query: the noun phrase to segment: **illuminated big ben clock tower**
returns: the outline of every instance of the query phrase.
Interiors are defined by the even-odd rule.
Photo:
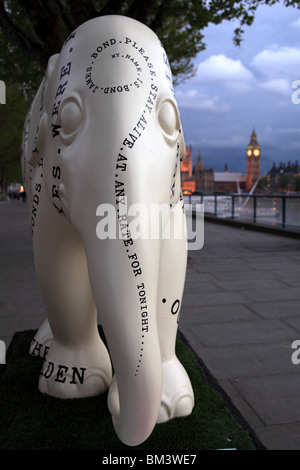
[[[250,142],[247,148],[247,190],[249,192],[255,183],[260,177],[260,146],[257,141],[257,137],[254,128],[251,137]]]

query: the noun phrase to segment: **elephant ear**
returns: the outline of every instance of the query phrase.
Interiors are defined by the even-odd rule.
[[[27,133],[28,139],[26,143],[25,150],[26,160],[31,166],[35,167],[40,159],[45,156],[47,131],[46,125],[47,119],[47,112],[46,108],[47,104],[47,91],[53,73],[55,69],[59,54],[52,55],[48,62],[46,72],[30,108],[27,119]]]
[[[186,154],[186,148],[182,128],[178,107],[176,101],[170,98],[166,98],[159,104],[158,111],[158,121],[161,129],[167,141],[173,145],[176,140],[179,145],[179,157],[181,161],[185,158]]]

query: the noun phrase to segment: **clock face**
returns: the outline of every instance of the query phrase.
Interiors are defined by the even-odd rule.
[[[251,156],[252,155],[252,151],[250,150],[248,150],[247,153],[248,156]]]
[[[255,156],[259,156],[259,152],[260,153],[258,149],[255,149],[253,153],[254,153]]]

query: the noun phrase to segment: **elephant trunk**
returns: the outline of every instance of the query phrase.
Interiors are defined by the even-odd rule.
[[[160,244],[160,240],[135,240],[127,239],[128,243],[123,239],[109,240],[95,240],[86,244],[87,256],[91,284],[93,293],[115,371],[115,378],[108,397],[108,405],[113,418],[113,423],[117,434],[122,442],[130,446],[135,446],[143,442],[151,433],[156,423],[161,401],[162,374],[160,348],[157,327],[157,303]],[[98,250],[91,248],[94,244],[98,245]]]
[[[157,420],[159,408],[161,401],[161,363],[158,344],[153,340],[151,351],[146,361],[143,357],[144,364],[143,369],[131,379],[130,374],[120,379],[117,371],[117,387],[113,387],[109,395],[109,408],[112,415],[115,430],[120,440],[129,446],[135,446],[140,444],[146,440],[152,432]],[[118,410],[118,397],[120,407]]]

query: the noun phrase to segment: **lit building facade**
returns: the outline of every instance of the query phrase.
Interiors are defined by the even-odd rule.
[[[193,193],[196,189],[196,182],[193,176],[193,170],[192,151],[192,147],[190,144],[188,148],[186,151],[186,155],[185,159],[181,161],[181,182],[182,192],[185,193]]]
[[[237,192],[244,191],[249,192],[255,183],[260,177],[260,164],[261,150],[257,140],[255,130],[253,129],[247,151],[247,174],[235,172],[229,172],[226,164],[223,172],[215,172],[213,168],[205,169],[202,160],[201,155],[199,150],[194,169],[193,166],[192,147],[190,144],[186,152],[186,157],[181,163],[181,183],[183,193],[192,193],[196,191],[212,192],[213,191]]]
[[[292,192],[299,191],[300,187],[300,167],[297,160],[294,164],[289,161],[288,164],[281,162],[278,166],[274,163],[272,167],[267,174],[268,187],[271,192],[284,191],[288,191]]]

